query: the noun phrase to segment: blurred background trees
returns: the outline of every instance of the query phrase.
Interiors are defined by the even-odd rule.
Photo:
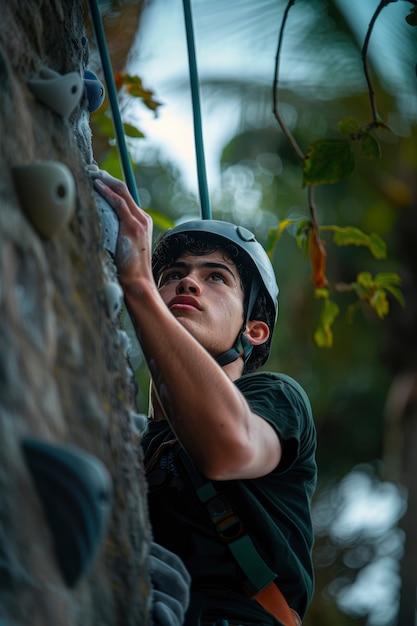
[[[320,224],[350,225],[380,236],[387,242],[388,258],[377,262],[366,249],[353,246],[337,247],[325,235],[328,272],[333,282],[351,282],[360,271],[399,273],[406,307],[389,297],[390,313],[382,322],[371,309],[364,307],[349,321],[344,312],[354,299],[351,293],[338,294],[341,311],[333,326],[334,341],[331,349],[319,349],[313,339],[322,304],[314,295],[309,262],[297,245],[296,234],[290,227],[281,237],[272,256],[280,288],[280,314],[268,368],[285,371],[302,383],[311,398],[319,435],[318,459],[320,475],[313,513],[316,527],[315,563],[318,589],[305,626],[333,624],[404,625],[414,623],[416,580],[416,489],[413,483],[417,429],[416,401],[417,235],[416,190],[417,49],[416,30],[406,22],[415,2],[349,2],[333,0],[298,1],[289,15],[280,64],[279,106],[287,125],[305,152],[312,140],[337,138],[337,123],[345,116],[353,116],[363,126],[371,121],[370,97],[362,67],[361,50],[368,25],[378,6],[382,8],[369,43],[369,60],[378,114],[389,129],[374,133],[382,148],[379,160],[358,159],[353,175],[339,183],[317,187],[316,202]],[[236,1],[196,0],[193,4],[207,145],[218,130],[223,139],[218,168],[210,189],[213,217],[243,223],[266,244],[269,231],[286,218],[308,218],[306,190],[302,188],[301,166],[272,113],[273,66],[281,19],[287,3],[283,0]],[[141,100],[120,92],[123,117],[147,137],[130,141],[142,206],[156,217],[156,233],[171,222],[199,215],[199,200],[183,166],[151,137],[161,118],[152,121]],[[189,108],[188,75],[178,70],[175,53],[183,51],[185,36],[169,22],[169,5],[163,0],[152,0],[145,11],[124,69],[139,76],[166,110]],[[108,142],[97,117],[95,157],[105,167],[120,176],[114,142]],[[139,351],[134,347],[131,354],[139,384],[138,404],[141,411],[147,412],[147,383]],[[170,35],[171,50],[160,73],[152,73],[152,47],[164,49],[164,37]],[[123,9],[118,10],[116,40],[123,41]],[[233,47],[245,68],[227,56]]]

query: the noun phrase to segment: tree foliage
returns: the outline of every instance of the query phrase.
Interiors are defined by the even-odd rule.
[[[321,347],[329,347],[333,345],[333,335],[331,328],[339,312],[338,304],[329,301],[332,292],[349,291],[355,292],[360,303],[364,303],[375,311],[381,319],[389,312],[389,301],[387,295],[392,295],[404,306],[404,299],[399,287],[401,280],[398,274],[394,272],[372,277],[369,272],[361,271],[351,283],[343,285],[329,281],[326,275],[326,248],[321,236],[321,230],[332,230],[336,233],[332,241],[336,245],[366,245],[376,258],[385,258],[385,246],[376,234],[366,235],[357,229],[351,228],[344,230],[334,225],[323,226],[319,224],[315,205],[314,190],[315,186],[336,183],[349,178],[354,173],[356,160],[352,145],[356,142],[360,142],[359,157],[372,159],[381,157],[381,149],[378,141],[371,133],[376,130],[389,130],[386,124],[381,121],[376,111],[374,87],[369,72],[367,55],[370,38],[377,19],[382,9],[395,0],[382,0],[377,7],[370,21],[362,48],[362,57],[364,72],[367,81],[372,120],[362,127],[353,116],[346,116],[338,122],[338,130],[343,139],[318,139],[311,143],[306,153],[302,151],[280,112],[278,93],[278,78],[280,58],[285,28],[289,12],[296,0],[289,0],[285,9],[279,34],[274,77],[274,114],[281,128],[302,164],[302,185],[308,188],[308,201],[310,220],[306,223],[304,218],[298,225],[298,231],[303,233],[303,239],[308,251],[312,268],[311,279],[316,290],[316,296],[325,300],[318,327],[314,334],[315,342]],[[411,0],[412,7],[407,22],[412,24],[415,13],[415,3]],[[271,239],[275,244],[278,238],[272,234]],[[347,316],[352,317],[352,305]],[[269,253],[273,254],[273,247],[268,247]],[[279,234],[283,231],[280,225],[277,230]]]

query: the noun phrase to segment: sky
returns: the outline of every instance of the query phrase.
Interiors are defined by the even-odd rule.
[[[131,54],[127,70],[140,75],[145,86],[155,91],[156,98],[164,103],[157,118],[138,112],[147,137],[139,148],[145,153],[148,147],[158,146],[178,166],[188,187],[197,192],[197,174],[187,52],[183,9],[181,0],[154,0],[144,13],[140,32]],[[194,0],[192,6],[197,62],[200,81],[215,75],[226,79],[232,77],[253,77],[263,84],[272,85],[278,30],[282,12],[282,3],[277,2],[276,22],[268,25],[261,23],[260,38],[248,39],[255,31],[222,23],[223,17],[230,19],[230,13],[223,15],[219,7],[220,0],[210,0],[213,9],[202,8],[205,0]],[[207,99],[200,94],[207,178],[210,191],[219,185],[220,176],[219,161],[221,150],[238,128],[239,103],[225,98]],[[397,25],[408,10],[403,2],[392,8],[388,7],[378,20],[369,49],[372,60],[384,74],[394,90],[397,82],[406,80],[399,72],[392,46],[398,45],[398,38],[402,34],[392,30],[393,16]],[[309,11],[315,10],[305,2],[301,11],[293,22],[288,19],[285,54],[281,61],[280,79],[285,82],[287,72],[293,83],[307,81],[312,69],[298,48],[297,33],[293,36],[292,25],[303,15],[306,24],[310,18]],[[380,0],[339,0],[340,6],[362,42],[369,20]],[[288,60],[292,56],[298,61],[289,67]],[[248,20],[255,16],[247,9]],[[233,5],[237,0],[231,0],[228,5]],[[411,80],[416,77],[413,69]]]
[[[181,2],[167,2],[163,0],[156,0],[145,12],[140,39],[137,44],[137,57],[134,49],[129,66],[144,79],[144,84],[154,90],[157,98],[164,103],[157,118],[147,117],[145,127],[152,146],[159,145],[181,170],[187,186],[197,191],[197,178],[191,96],[189,89],[189,75],[185,28]],[[198,36],[200,31],[198,12],[193,11],[197,62],[200,79],[213,72],[222,73],[226,76],[235,73],[239,75],[250,61],[252,73],[262,76],[273,75],[273,50],[262,55],[249,55],[250,59],[242,55],[242,46],[224,40],[220,46],[202,44]],[[235,105],[223,101],[220,113],[217,106],[210,105],[200,96],[202,111],[205,155],[208,184],[212,188],[219,183],[219,157],[221,149],[234,134],[238,112]],[[182,82],[185,87],[178,89],[177,82]],[[159,42],[155,47],[155,36]],[[142,147],[146,151],[145,141]]]

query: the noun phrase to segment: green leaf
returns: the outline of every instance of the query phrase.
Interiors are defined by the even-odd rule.
[[[326,299],[323,307],[318,325],[314,333],[314,340],[319,347],[331,347],[333,344],[333,335],[332,326],[339,313],[339,308],[336,303]]]
[[[315,291],[315,297],[318,298],[328,299],[330,294],[329,289],[325,288],[316,288]]]
[[[349,116],[347,116],[340,120],[338,124],[338,130],[341,136],[347,136],[358,133],[360,130],[360,126],[358,122],[353,118]]]
[[[375,140],[369,132],[365,132],[362,138],[360,148],[360,156],[364,158],[374,159],[377,158],[381,158],[381,151],[380,144]]]
[[[111,150],[106,153],[103,160],[99,164],[101,169],[105,170],[115,177],[121,180],[123,179],[123,174],[117,149],[115,146]]]
[[[352,245],[368,247],[374,257],[379,260],[386,258],[386,244],[377,234],[373,233],[368,235],[356,227],[340,227],[333,225],[328,225],[330,226],[321,227],[321,230],[330,230],[334,231],[333,241],[336,245],[340,246]]]
[[[124,132],[126,136],[134,138],[144,138],[145,136],[138,128],[128,123],[124,123],[123,126]]]
[[[403,294],[401,290],[391,285],[390,286],[386,286],[386,290],[396,299],[403,308],[405,307],[405,299]]]
[[[380,287],[386,287],[389,285],[397,285],[401,284],[402,280],[400,276],[396,273],[386,272],[388,273],[379,273],[375,276],[375,280],[376,284]]]
[[[349,226],[347,227],[330,226],[326,228],[334,231],[334,235],[333,240],[335,244],[339,246],[352,245],[368,245],[369,241],[369,236],[359,229],[358,228]]]
[[[371,233],[370,238],[370,243],[369,247],[371,252],[376,259],[381,260],[386,258],[386,244],[381,237],[374,233]]]
[[[125,86],[127,93],[134,98],[140,98],[145,106],[156,113],[157,109],[161,106],[160,102],[154,100],[154,94],[152,90],[143,88],[142,79],[138,76],[121,72],[117,72],[115,78],[116,85],[119,90],[123,86]]]
[[[355,163],[350,141],[346,140],[319,140],[310,144],[309,150],[305,158],[303,166],[303,186],[335,183],[349,177],[352,173],[354,169]]]
[[[110,115],[108,111],[104,111],[94,115],[92,119],[95,125],[97,125],[100,130],[104,135],[110,139],[115,139],[115,131],[113,122]]]
[[[372,296],[370,300],[370,304],[377,314],[380,319],[382,319],[388,314],[389,310],[389,303],[387,299],[385,290],[377,289]]]
[[[401,306],[405,307],[405,301],[404,296],[402,292],[397,286],[401,284],[402,281],[400,276],[396,273],[380,273],[375,276],[375,285],[379,288],[384,289],[390,293],[400,304]]]
[[[291,225],[298,224],[301,222],[304,224],[307,220],[290,219],[281,220],[276,228],[271,228],[268,233],[267,237],[266,246],[266,252],[271,259],[274,248],[278,242],[283,232],[291,226]]]
[[[164,215],[157,211],[153,209],[145,209],[152,219],[155,225],[163,230],[167,230],[174,227],[174,222],[170,219]]]
[[[138,87],[142,87],[142,79],[137,75],[133,75],[126,73],[120,73],[119,76],[121,78],[122,84],[128,85],[132,84],[138,86]]]
[[[381,319],[385,317],[389,311],[389,302],[387,296],[387,292],[394,296],[403,307],[405,303],[402,291],[396,287],[402,281],[398,274],[394,273],[382,273],[378,274],[374,277],[368,272],[360,272],[357,277],[357,282],[353,284],[359,298],[367,302]]]
[[[373,287],[374,283],[371,273],[363,271],[364,272],[360,272],[357,276],[357,284],[365,289],[370,289]]]
[[[309,240],[308,235],[310,231],[311,227],[311,221],[304,219],[299,221],[296,233],[296,240],[298,248],[303,251],[304,256],[306,257],[308,253],[309,244]]]

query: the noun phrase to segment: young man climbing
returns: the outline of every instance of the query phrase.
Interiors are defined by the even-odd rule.
[[[264,250],[247,229],[224,222],[203,219],[187,222],[165,233],[152,255],[152,219],[136,205],[124,184],[101,171],[95,179],[95,187],[113,208],[121,222],[115,258],[120,284],[152,377],[148,427],[142,437],[149,488],[149,511],[155,541],[181,557],[191,576],[191,602],[184,622],[187,626],[278,625],[293,626],[305,613],[313,593],[311,498],[316,484],[315,429],[307,396],[296,382],[286,375],[256,371],[267,359],[276,318],[278,289],[271,264]]]

